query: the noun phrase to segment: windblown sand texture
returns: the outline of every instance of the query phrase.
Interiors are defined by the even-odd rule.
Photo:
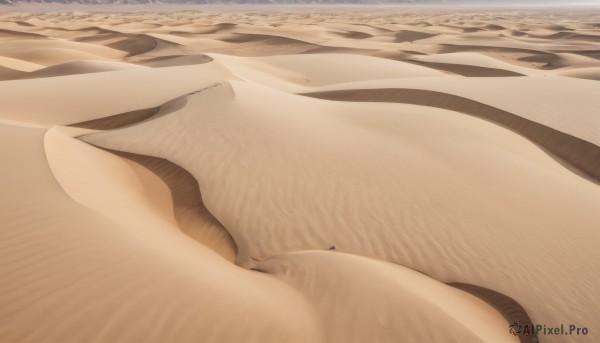
[[[589,328],[589,336],[538,336],[539,342],[600,342],[600,14],[593,12],[466,12],[238,11],[213,11],[104,13],[100,12],[0,13],[0,343],[35,342],[311,342],[458,342],[534,342],[536,338],[509,335],[509,323],[575,324]]]

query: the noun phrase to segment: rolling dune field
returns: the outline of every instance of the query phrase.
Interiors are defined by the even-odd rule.
[[[367,342],[533,342],[600,342],[600,11],[420,11],[280,10],[98,11],[0,12],[0,343],[35,342],[182,342],[332,343]],[[586,327],[586,335],[511,334],[509,324]]]

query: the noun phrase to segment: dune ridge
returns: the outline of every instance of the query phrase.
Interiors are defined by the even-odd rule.
[[[131,111],[91,120],[83,122],[70,124],[69,126],[89,129],[102,130],[109,130],[118,128],[133,124],[150,118],[159,112],[162,106],[157,107]]]
[[[204,206],[198,184],[191,174],[180,167],[164,159],[118,151],[108,151],[114,154],[140,164],[160,177],[167,185],[171,191],[173,202],[174,215],[181,230],[187,235],[216,251],[222,256],[231,262],[235,261],[237,253],[237,245],[228,232]]]
[[[559,158],[582,172],[597,184],[600,180],[600,147],[581,139],[519,116],[479,102],[445,93],[416,89],[404,89],[391,88],[387,89],[359,89],[306,93],[302,95],[323,99],[339,101],[370,102],[394,102],[436,107],[464,113],[491,121],[516,132],[531,140]]]
[[[589,304],[589,297],[548,304],[554,309],[542,312],[536,310],[544,301],[534,289],[518,286],[525,282],[519,275],[536,273],[530,277],[546,285],[546,295],[556,299],[560,288],[554,280],[556,273],[569,276],[575,266],[587,270],[588,258],[595,250],[584,245],[595,240],[594,223],[598,220],[593,213],[596,186],[567,170],[530,142],[497,125],[446,110],[403,104],[330,102],[287,93],[243,81],[231,81],[210,91],[188,96],[184,106],[167,115],[129,127],[82,137],[84,141],[103,147],[169,159],[192,173],[200,185],[207,208],[230,232],[238,245],[237,264],[250,268],[284,252],[334,246],[339,251],[389,260],[424,272],[439,280],[456,280],[497,290],[521,303],[534,320],[554,321],[561,316],[567,303]],[[563,271],[555,269],[561,256],[545,255],[544,262],[530,262],[524,271],[515,262],[528,255],[529,247],[568,242],[578,245],[578,253]],[[489,228],[486,232],[494,237],[486,246],[478,246],[476,260],[462,255],[482,242],[475,238],[482,225]],[[551,227],[554,234],[541,244],[539,235],[523,236],[520,227]],[[561,236],[562,220],[578,223],[570,228],[580,230],[581,236]],[[416,205],[423,199],[434,199],[448,205],[436,208],[440,213]],[[505,217],[502,213],[517,202],[524,211],[517,217]],[[453,182],[433,181],[439,178],[446,180],[449,175],[431,172],[423,179],[423,166],[432,171],[444,170],[453,176]],[[432,123],[436,123],[436,138],[422,135],[412,125],[433,130]],[[566,198],[547,197],[538,192],[545,190],[551,193],[559,190],[570,193]],[[452,132],[461,126],[461,141],[445,138],[444,131]],[[449,227],[464,233],[445,236],[441,246],[438,236]],[[372,179],[386,180],[386,187],[373,192]],[[524,178],[536,192],[532,194],[521,182],[516,189],[511,183]],[[504,270],[502,278],[493,278],[482,270]],[[456,211],[464,211],[472,206],[478,208],[479,214],[469,211],[456,219]],[[469,135],[475,140],[464,150],[462,141]],[[337,194],[336,200],[314,203],[308,199],[327,199]],[[196,148],[180,149],[189,141],[197,142]],[[535,208],[525,204],[533,196],[537,197]],[[448,263],[432,265],[426,262],[431,259]],[[242,217],[230,214],[240,212],[235,208],[245,208]],[[344,217],[331,217],[328,213],[345,213]],[[512,234],[521,236],[517,242],[510,238]],[[508,148],[506,153],[488,152]],[[335,129],[335,140],[327,133]],[[454,189],[440,193],[440,187]],[[257,234],[268,238],[257,241]],[[572,237],[583,237],[576,244]],[[464,201],[477,203],[466,207]],[[582,283],[570,287],[588,287]],[[425,150],[437,157],[429,158]],[[582,290],[576,294],[586,294],[590,291]],[[412,164],[402,163],[408,157]],[[573,203],[572,197],[583,197]],[[313,180],[317,174],[319,187]],[[394,229],[401,222],[402,230]],[[493,248],[500,243],[503,249]]]
[[[523,76],[525,75],[513,71],[495,68],[491,68],[461,64],[434,62],[412,61],[412,63],[423,66],[446,71],[456,74],[469,77],[508,77]]]
[[[523,326],[527,325],[530,326],[535,325],[523,307],[513,299],[495,291],[474,285],[459,283],[447,283],[449,285],[474,295],[483,300],[492,306],[510,323],[517,323]],[[535,332],[530,335],[525,335],[519,336],[520,343],[532,343],[539,342],[539,337]]]

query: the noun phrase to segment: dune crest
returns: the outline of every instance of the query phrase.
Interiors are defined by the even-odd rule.
[[[488,120],[515,131],[536,143],[572,167],[580,171],[594,182],[600,182],[600,147],[589,142],[521,117],[478,102],[444,93],[422,90],[394,88],[386,89],[359,89],[305,93],[305,95],[321,99],[341,101],[370,102],[382,102],[403,103],[436,107],[464,113]]]

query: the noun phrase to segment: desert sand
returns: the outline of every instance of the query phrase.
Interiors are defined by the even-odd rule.
[[[289,11],[106,11],[0,12],[0,343],[33,342],[536,342],[597,342],[600,334],[600,11],[367,11],[333,10]],[[514,321],[547,325],[574,324],[588,328],[587,336],[514,336],[507,330]]]

